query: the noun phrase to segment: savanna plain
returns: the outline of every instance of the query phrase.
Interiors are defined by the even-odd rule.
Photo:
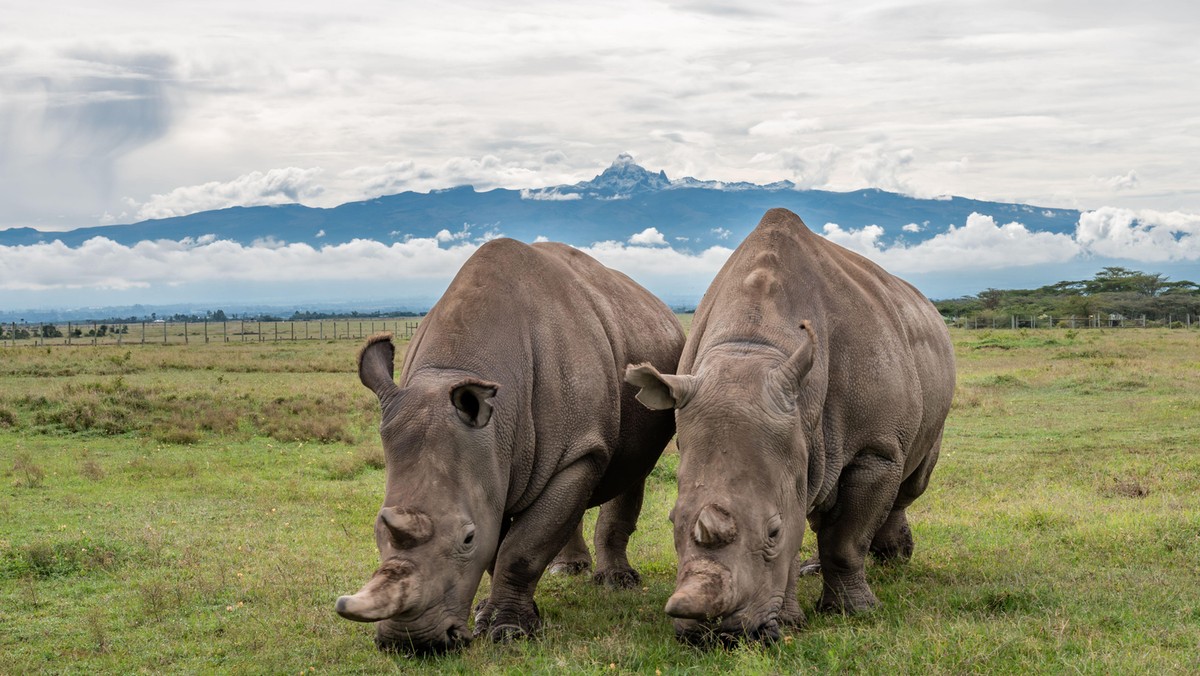
[[[1197,673],[1200,663],[1200,331],[1160,329],[952,330],[959,383],[940,459],[928,491],[910,510],[917,550],[908,565],[868,564],[867,574],[883,608],[855,617],[814,614],[820,579],[802,578],[798,592],[809,619],[773,645],[750,644],[708,651],[677,644],[663,606],[673,587],[675,558],[667,512],[674,502],[677,458],[672,445],[654,470],[630,557],[643,576],[643,587],[625,592],[598,588],[582,577],[546,576],[536,594],[546,628],[539,639],[500,645],[478,640],[460,653],[430,659],[377,653],[371,626],[344,621],[332,610],[337,595],[354,592],[378,565],[371,528],[385,482],[376,397],[357,381],[354,341],[45,346],[0,348],[0,674],[201,672],[284,673],[431,671],[470,673],[827,673]]]

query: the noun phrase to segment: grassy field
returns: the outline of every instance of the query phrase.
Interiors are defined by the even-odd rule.
[[[1144,330],[954,331],[960,378],[941,459],[928,492],[910,511],[918,549],[910,565],[868,567],[868,576],[884,608],[858,618],[815,615],[776,644],[706,652],[676,644],[662,607],[672,588],[675,563],[666,513],[673,502],[676,456],[666,455],[654,471],[631,559],[645,576],[642,590],[609,592],[578,578],[547,577],[537,592],[547,630],[539,640],[499,646],[478,640],[461,654],[424,660],[377,653],[371,626],[342,621],[332,610],[337,595],[356,591],[377,565],[371,526],[384,486],[375,397],[356,381],[353,341],[7,348],[0,355],[0,672],[205,672],[294,673],[421,670],[459,672],[764,673],[859,671],[871,673],[1196,673],[1200,651],[1200,331]],[[805,577],[798,592],[806,609],[819,597],[819,580]]]

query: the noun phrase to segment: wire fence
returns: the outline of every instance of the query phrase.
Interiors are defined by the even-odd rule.
[[[14,322],[0,325],[0,345],[6,347],[64,345],[197,344],[363,339],[379,332],[391,332],[399,339],[410,339],[420,323],[419,317],[406,319],[273,321],[245,320],[209,321],[172,321],[36,323]]]
[[[1185,329],[1200,328],[1200,316],[1188,314],[1182,315],[1167,315],[1162,318],[1148,320],[1145,315],[1138,317],[1129,317],[1119,314],[1105,314],[1101,313],[1087,316],[1013,315],[978,315],[967,317],[951,317],[946,319],[948,325],[968,329],[996,329],[1051,328],[1079,329],[1094,328],[1166,328]]]

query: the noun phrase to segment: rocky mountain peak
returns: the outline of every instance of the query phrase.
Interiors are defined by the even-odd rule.
[[[671,182],[663,170],[654,174],[638,164],[629,153],[621,153],[608,168],[591,180],[575,184],[574,188],[596,193],[603,196],[623,196],[641,192],[661,190],[671,187]]]

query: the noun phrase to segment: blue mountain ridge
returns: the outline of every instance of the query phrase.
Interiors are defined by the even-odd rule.
[[[885,229],[880,244],[899,242],[914,244],[945,231],[950,225],[962,226],[973,211],[994,218],[997,223],[1022,222],[1029,230],[1072,233],[1080,214],[1075,210],[959,198],[923,199],[875,189],[840,192],[796,189],[788,180],[765,185],[668,178],[664,172],[649,172],[624,154],[591,181],[531,190],[496,189],[480,192],[468,185],[426,193],[406,192],[324,209],[297,204],[229,208],[128,224],[77,228],[67,232],[45,232],[26,227],[0,231],[0,245],[25,245],[58,240],[71,247],[99,235],[128,246],[143,240],[180,240],[208,235],[249,245],[258,240],[308,244],[317,247],[364,239],[392,242],[414,237],[432,237],[444,229],[464,240],[477,240],[489,232],[531,242],[539,236],[583,247],[599,241],[623,241],[649,227],[656,227],[677,250],[700,250],[716,245],[735,247],[769,208],[783,207],[794,211],[817,232],[828,222],[849,230],[875,224]],[[919,233],[902,231],[903,226],[914,223],[923,227]]]

